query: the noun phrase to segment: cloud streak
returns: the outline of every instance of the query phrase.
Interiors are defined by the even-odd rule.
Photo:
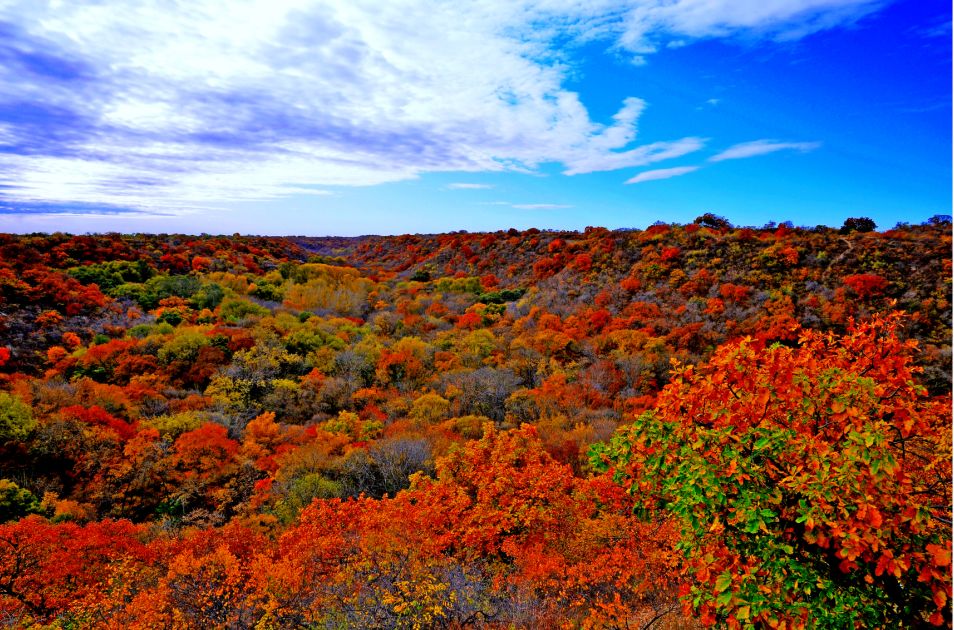
[[[451,183],[447,185],[447,189],[456,190],[476,190],[491,189],[495,186],[491,184],[471,183]]]
[[[708,161],[715,162],[753,157],[785,150],[793,150],[801,152],[808,152],[821,147],[821,142],[780,142],[772,140],[763,139],[734,145],[723,151],[709,158]]]
[[[646,171],[638,174],[624,183],[629,184],[635,184],[650,181],[667,179],[687,174],[698,170],[699,166],[684,166]]]
[[[851,24],[886,5],[889,0],[651,0],[633,3],[623,17],[623,26],[619,35],[619,47],[636,54],[639,61],[641,56],[653,53],[663,46],[680,46],[693,39],[734,37],[763,38],[778,40],[792,40],[839,26]]]
[[[763,2],[720,0],[551,2],[490,0],[461,8],[451,3],[281,0],[252,0],[223,7],[213,0],[55,3],[15,0],[0,4],[0,200],[6,204],[94,204],[159,212],[193,211],[222,202],[327,194],[332,187],[373,185],[412,179],[428,173],[537,172],[541,165],[557,163],[567,176],[645,166],[700,151],[706,140],[692,136],[638,145],[638,129],[648,103],[628,96],[608,123],[594,121],[576,93],[565,87],[574,70],[561,43],[598,41],[633,56],[645,56],[663,44],[709,37],[793,37],[851,22],[879,6],[863,0],[782,0]]]

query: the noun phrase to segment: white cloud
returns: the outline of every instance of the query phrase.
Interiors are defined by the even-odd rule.
[[[624,13],[619,43],[622,48],[641,56],[654,52],[663,44],[684,44],[685,39],[724,37],[743,35],[750,37],[766,37],[779,40],[794,39],[841,25],[852,23],[884,6],[888,0],[649,0],[630,3],[630,9]]]
[[[456,190],[460,189],[465,190],[470,190],[491,189],[495,186],[491,184],[471,183],[451,183],[447,185],[448,189]]]
[[[698,170],[699,166],[687,166],[683,167],[678,167],[646,171],[638,174],[624,183],[626,184],[634,184],[649,181],[667,179],[683,175]]]
[[[804,152],[815,150],[821,146],[821,142],[780,142],[772,140],[763,139],[735,145],[709,158],[709,162],[717,162],[726,160],[747,158],[771,153],[784,150],[793,150]]]
[[[593,120],[577,94],[564,86],[575,70],[566,40],[601,42],[640,58],[664,44],[684,45],[696,38],[738,35],[792,37],[856,20],[878,4],[860,0],[590,0],[487,0],[477,3],[358,0],[250,0],[223,5],[215,0],[178,0],[41,2],[34,0],[0,2],[0,23],[4,23],[0,70],[0,184],[3,198],[42,203],[75,201],[168,209],[195,208],[210,202],[326,193],[327,186],[365,186],[410,179],[432,172],[536,172],[541,164],[556,163],[569,175],[645,166],[700,150],[706,141],[695,136],[637,145],[639,122],[648,105],[636,96],[626,97],[608,125]],[[21,114],[9,121],[2,116],[15,108]]]
[[[566,158],[565,163],[567,167],[564,173],[568,175],[574,175],[602,171],[610,171],[630,167],[642,166],[657,162],[680,157],[699,150],[703,147],[706,141],[699,138],[689,137],[678,141],[653,143],[622,152],[588,153]]]

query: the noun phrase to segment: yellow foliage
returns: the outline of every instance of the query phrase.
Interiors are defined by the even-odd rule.
[[[413,401],[411,408],[410,416],[416,420],[426,424],[433,424],[439,421],[446,415],[450,404],[448,400],[435,393],[427,393],[422,395]]]
[[[367,302],[372,282],[366,278],[362,278],[357,270],[344,267],[336,267],[316,263],[301,265],[298,270],[300,277],[308,279],[303,283],[292,285],[285,294],[284,305],[289,308],[308,311],[315,310],[327,310],[343,315],[358,315]]]
[[[145,419],[141,422],[146,426],[154,428],[164,437],[168,437],[175,438],[184,433],[199,428],[204,421],[192,412],[182,412],[177,414],[165,415]]]

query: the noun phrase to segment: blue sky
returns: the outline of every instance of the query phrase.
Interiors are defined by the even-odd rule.
[[[477,0],[473,2],[260,0],[227,2],[0,0],[0,231],[121,231],[341,235],[523,228],[643,227],[658,220],[684,222],[711,211],[743,226],[788,220],[800,225],[838,225],[849,216],[871,216],[882,228],[951,212],[951,8],[937,0]]]

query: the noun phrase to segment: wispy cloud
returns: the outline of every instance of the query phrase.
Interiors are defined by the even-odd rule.
[[[620,46],[640,56],[653,53],[662,45],[681,45],[691,39],[738,36],[767,38],[779,40],[793,40],[821,31],[852,23],[886,5],[890,0],[647,0],[630,3],[623,17],[623,27],[619,37]]]
[[[711,162],[718,162],[726,160],[739,159],[758,156],[785,150],[793,150],[804,152],[815,150],[821,146],[821,142],[780,142],[772,140],[763,139],[734,145],[707,160]]]
[[[460,189],[465,190],[470,190],[491,189],[495,186],[491,184],[473,183],[451,183],[447,185],[448,189],[456,190]]]
[[[139,217],[146,216],[172,216],[167,213],[99,204],[75,203],[16,202],[10,203],[0,200],[0,215],[48,215],[98,217],[114,217],[122,215],[130,215]]]
[[[932,38],[938,37],[950,39],[952,31],[952,20],[948,17],[945,18],[936,20],[933,25],[919,28],[916,32],[923,37]]]
[[[645,145],[627,151],[583,152],[563,160],[567,167],[563,172],[567,175],[573,175],[604,171],[611,171],[626,168],[642,166],[683,156],[697,151],[704,147],[705,139],[691,137],[671,142],[658,142]]]
[[[489,1],[460,7],[451,3],[281,0],[253,0],[224,7],[215,0],[170,3],[78,0],[66,3],[7,0],[0,7],[0,200],[36,203],[83,203],[177,212],[215,202],[327,194],[329,187],[371,185],[411,179],[431,172],[536,172],[542,164],[559,164],[568,175],[646,166],[701,150],[704,139],[688,137],[638,145],[638,126],[648,104],[636,97],[625,98],[609,125],[594,121],[576,93],[566,87],[575,69],[561,48],[566,41],[599,42],[635,57],[648,55],[661,44],[739,35],[789,38],[847,23],[877,8],[878,3],[861,0],[700,0]]]
[[[679,176],[698,170],[699,166],[687,166],[683,167],[678,167],[652,170],[643,172],[626,181],[625,184],[633,184],[656,180],[661,180]]]

